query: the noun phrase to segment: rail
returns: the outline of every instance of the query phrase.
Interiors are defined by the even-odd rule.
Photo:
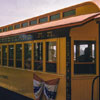
[[[99,78],[100,78],[100,76],[97,76],[93,79],[92,84],[92,89],[91,100],[94,100],[94,84],[96,79]]]

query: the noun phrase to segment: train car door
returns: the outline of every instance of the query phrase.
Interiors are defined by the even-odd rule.
[[[99,44],[98,46],[99,41],[98,34],[99,33],[98,29],[98,25],[95,20],[91,20],[93,21],[88,22],[83,25],[72,28],[71,29],[70,33],[71,41],[71,99],[74,100],[91,100],[91,90],[92,82],[94,78],[95,77],[99,75],[99,58],[98,54],[99,50]],[[96,80],[94,88],[94,100],[99,100],[99,80]],[[90,57],[87,57],[88,56]]]
[[[73,48],[72,46],[73,52],[73,53],[71,57],[73,58],[73,61],[71,61],[72,67],[72,75],[71,80],[72,100],[74,100],[75,97],[78,100],[91,100],[91,90],[92,82],[95,76],[96,77],[98,75],[98,71],[97,58],[98,58],[97,55],[97,44],[95,39],[93,40],[85,40],[87,39],[78,40],[74,39],[72,43],[73,43]],[[98,85],[98,79],[95,83],[94,90],[94,96],[95,100],[98,100],[98,92],[99,94]]]

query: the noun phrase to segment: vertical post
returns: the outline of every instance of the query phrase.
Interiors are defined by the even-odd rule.
[[[99,25],[99,35],[98,33],[99,37],[99,77],[100,75],[100,22]],[[99,79],[99,100],[100,98],[100,77]]]
[[[71,36],[70,38],[69,34],[66,36],[66,66],[67,64],[66,68],[67,66],[66,71],[66,100],[71,100]],[[70,31],[70,29],[66,29],[68,30],[68,34]]]
[[[22,69],[24,69],[24,43],[22,43]]]

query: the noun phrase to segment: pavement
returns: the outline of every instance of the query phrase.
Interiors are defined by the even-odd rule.
[[[23,96],[12,91],[10,91],[1,87],[0,88],[0,100],[34,100],[27,97]]]

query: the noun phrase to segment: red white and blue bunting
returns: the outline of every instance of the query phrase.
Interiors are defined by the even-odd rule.
[[[33,84],[35,98],[36,100],[40,100],[43,94],[45,96],[46,100],[55,100],[56,96],[57,89],[58,85],[59,79],[55,79],[47,81],[45,81],[39,77],[35,74],[34,73]]]

